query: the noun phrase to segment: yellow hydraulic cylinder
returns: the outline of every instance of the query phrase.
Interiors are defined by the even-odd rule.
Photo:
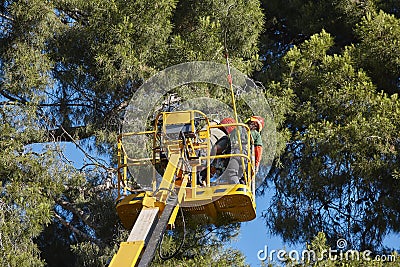
[[[187,174],[185,175],[178,193],[178,203],[183,203],[182,202],[182,201],[185,196],[185,189],[187,185],[188,181],[188,176]],[[169,225],[173,225],[175,221],[179,208],[179,204],[174,208],[174,210],[169,220]]]

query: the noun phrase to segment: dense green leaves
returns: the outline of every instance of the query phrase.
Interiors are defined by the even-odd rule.
[[[400,184],[397,178],[399,160],[397,155],[399,123],[396,119],[400,114],[400,105],[396,94],[391,96],[377,92],[370,78],[361,70],[355,69],[351,54],[354,48],[349,47],[340,54],[329,55],[328,51],[333,44],[332,38],[324,32],[313,36],[299,47],[293,47],[284,57],[285,69],[281,86],[290,88],[295,96],[293,110],[286,123],[292,134],[291,141],[281,159],[284,167],[271,174],[278,190],[274,198],[274,203],[266,214],[267,224],[289,241],[308,240],[319,231],[325,231],[332,242],[341,236],[352,242],[353,247],[374,248],[380,244],[383,236],[392,229],[397,229],[391,218],[399,216],[400,211],[395,203],[399,200],[398,191]]]
[[[19,266],[64,265],[56,255],[64,255],[68,266],[105,265],[126,234],[121,229],[114,210],[115,186],[115,138],[121,128],[121,119],[129,100],[145,79],[160,70],[182,62],[198,60],[224,61],[223,52],[227,48],[233,66],[263,82],[278,130],[277,138],[279,155],[268,177],[277,186],[272,204],[265,213],[266,223],[275,234],[279,234],[287,241],[309,241],[321,231],[313,245],[321,247],[334,244],[337,238],[344,237],[355,247],[377,249],[388,232],[399,232],[400,173],[398,153],[400,146],[398,135],[400,105],[398,100],[400,64],[399,38],[400,34],[399,5],[396,1],[366,0],[309,1],[303,0],[283,1],[230,0],[208,1],[147,0],[133,1],[67,0],[66,1],[2,1],[0,9],[0,178],[2,185],[0,193],[1,265]],[[216,235],[212,244],[193,234],[187,253],[165,264],[188,266],[245,266],[243,256],[236,252],[222,249],[220,242],[228,240],[231,235]],[[176,89],[185,90],[186,98],[208,95],[226,101],[225,90],[197,84]],[[83,162],[79,164],[70,161],[59,146],[44,143],[70,141],[83,153]],[[198,234],[207,233],[208,229],[199,229]]]
[[[223,61],[223,48],[226,41],[232,59],[239,69],[249,72],[257,65],[258,39],[262,29],[263,17],[258,1],[210,1],[206,2],[166,0],[160,1],[107,1],[89,0],[43,1],[37,0],[25,2],[15,1],[2,1],[0,12],[0,86],[1,138],[0,142],[1,216],[1,266],[18,266],[63,265],[68,266],[104,266],[126,236],[121,230],[114,208],[115,192],[115,140],[120,129],[123,112],[133,94],[147,77],[166,67],[191,60],[206,60]],[[72,142],[83,155],[83,162],[75,163],[67,158],[62,147],[54,145],[44,146],[46,142],[59,143],[63,141]],[[201,257],[192,256],[194,264],[202,265],[225,260],[225,265],[231,265],[227,252],[221,251],[219,259],[207,257],[208,252],[200,252]]]
[[[357,46],[355,59],[359,62],[359,64],[377,84],[379,89],[389,93],[398,93],[399,89],[400,67],[400,50],[399,46],[400,42],[400,20],[394,16],[381,12],[377,14],[369,14],[363,18],[356,28],[356,32],[361,41],[359,45]]]
[[[39,154],[29,150],[29,148],[24,147],[24,143],[26,135],[33,134],[26,121],[24,122],[25,132],[18,132],[16,128],[11,128],[9,124],[4,124],[0,127],[1,135],[0,145],[1,149],[0,156],[0,170],[2,187],[0,193],[0,230],[1,236],[0,241],[1,253],[0,264],[3,266],[41,266],[42,264],[37,246],[33,243],[33,239],[41,233],[43,229],[43,225],[50,223],[52,216],[52,208],[54,204],[52,196],[60,193],[62,189],[60,186],[62,176],[59,175],[56,160],[52,160],[56,156],[51,149]],[[3,116],[2,120],[7,120]]]
[[[165,60],[171,65],[182,62],[198,60],[210,60],[220,62],[224,62],[225,47],[227,49],[230,56],[233,60],[235,67],[242,71],[249,73],[258,65],[258,48],[257,44],[259,36],[262,30],[263,20],[263,15],[258,1],[194,1],[179,1],[174,17],[175,28],[172,37],[172,41]]]

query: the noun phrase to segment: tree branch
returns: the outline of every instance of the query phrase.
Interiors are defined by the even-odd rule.
[[[97,239],[92,237],[78,229],[69,223],[64,219],[56,212],[54,210],[54,215],[61,223],[63,225],[74,233],[84,238],[85,239],[94,243],[101,247],[103,247],[105,246],[101,241]]]
[[[97,227],[90,222],[89,222],[87,218],[84,217],[85,213],[80,209],[76,207],[71,203],[67,201],[65,201],[61,199],[54,198],[55,202],[61,206],[63,208],[71,212],[77,216],[86,224],[90,227],[95,230],[96,228]]]
[[[17,102],[21,102],[25,104],[29,102],[25,99],[20,97],[14,96],[13,96],[9,93],[5,91],[7,90],[1,90],[0,93],[2,95],[6,98],[12,101]]]
[[[69,103],[67,104],[66,105],[66,106],[71,107],[80,107],[93,108],[93,106],[91,105],[80,103]],[[38,105],[40,107],[58,107],[62,105],[61,103],[43,103]]]
[[[113,189],[114,189],[118,188],[113,184],[110,182],[105,183],[107,184],[103,184],[92,187],[91,191],[94,193],[98,193],[106,191]]]
[[[75,140],[79,140],[83,139],[88,138],[94,135],[94,130],[88,130],[87,126],[65,127],[60,126],[59,128],[50,130],[48,132],[48,138],[57,142],[75,142]]]
[[[6,20],[13,22],[15,20],[13,18],[2,13],[0,13],[0,17]]]

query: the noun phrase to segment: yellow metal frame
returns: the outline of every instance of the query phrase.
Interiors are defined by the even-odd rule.
[[[134,267],[144,247],[144,240],[140,240],[142,241],[126,242],[121,242],[120,247],[117,254],[115,254],[110,263],[110,266]]]
[[[190,152],[190,156],[195,157],[195,151],[200,150],[205,150],[207,155],[198,157],[198,162],[192,165],[192,177],[197,172],[197,168],[202,161],[206,161],[206,169],[207,173],[206,180],[206,185],[211,187],[210,180],[211,173],[210,169],[212,160],[221,158],[240,157],[242,160],[242,168],[244,163],[244,159],[247,159],[247,168],[243,168],[245,181],[245,185],[250,185],[254,175],[252,158],[250,154],[251,150],[251,139],[250,130],[246,124],[238,123],[225,124],[222,126],[228,126],[243,127],[247,135],[247,148],[248,154],[241,153],[237,154],[211,155],[210,138],[210,132],[212,128],[219,128],[223,125],[210,125],[206,116],[203,112],[197,110],[168,112],[163,112],[156,116],[154,128],[156,130],[149,131],[125,133],[118,135],[118,196],[117,200],[126,195],[128,191],[134,192],[136,190],[128,186],[127,176],[128,172],[128,167],[133,166],[150,164],[155,165],[161,160],[157,155],[163,147],[164,148],[168,158],[173,154],[183,151],[183,145],[181,140],[167,140],[167,125],[189,125],[198,138],[204,139],[203,143],[193,143],[190,137],[187,141],[186,146]],[[122,138],[133,135],[151,135],[153,139],[153,154],[151,158],[130,159],[124,149]],[[205,128],[195,132],[195,114],[202,115],[206,123]],[[157,131],[157,124],[161,117],[162,121],[162,127],[161,131]],[[190,187],[196,187],[196,183],[192,182]],[[153,176],[153,182],[156,179],[154,171]]]
[[[128,175],[128,167],[131,166],[147,165],[151,163],[154,167],[157,161],[156,155],[154,150],[152,158],[145,158],[133,159],[129,158],[126,152],[122,141],[123,137],[126,137],[136,135],[153,135],[153,149],[154,147],[155,137],[156,131],[144,131],[142,132],[132,132],[128,133],[120,134],[117,139],[117,150],[118,148],[117,157],[117,162],[118,166],[117,170],[118,180],[118,195],[117,202],[122,196],[126,196],[128,191],[132,192],[136,190],[128,186],[127,173]],[[155,173],[153,173],[153,179],[155,179]],[[123,192],[121,195],[121,184]],[[130,161],[130,163],[127,162]]]
[[[187,211],[195,213],[193,207],[197,206],[198,211],[204,208],[203,212],[210,218],[209,222],[215,222],[221,213],[238,214],[242,212],[234,207],[240,207],[244,197],[252,202],[246,206],[252,207],[253,211],[249,216],[232,220],[235,221],[244,221],[253,219],[255,215],[255,203],[251,188],[252,181],[254,177],[253,165],[251,153],[251,138],[249,126],[242,123],[235,123],[220,125],[210,125],[206,115],[202,112],[197,110],[169,112],[160,113],[155,117],[154,130],[149,131],[121,134],[118,138],[118,189],[117,210],[123,223],[126,228],[131,228],[137,216],[136,214],[143,205],[147,206],[147,200],[149,196],[153,197],[154,206],[159,207],[161,213],[165,205],[167,190],[173,191],[181,187],[185,187],[182,206]],[[173,164],[169,164],[164,170],[163,178],[158,187],[164,189],[154,194],[150,192],[137,192],[128,186],[128,168],[132,166],[151,164],[155,165],[161,162],[160,152],[164,154]],[[232,126],[245,129],[247,137],[247,154],[242,153],[234,154],[211,155],[210,130],[223,126]],[[247,166],[242,167],[246,184],[223,184],[213,185],[210,180],[211,172],[211,162],[216,159],[226,158],[237,157],[241,158],[242,164],[247,160]],[[132,159],[128,157],[123,144],[123,137],[134,135],[147,135],[152,137],[152,158]],[[186,127],[188,135],[192,135],[185,139],[185,145],[181,138],[175,139],[168,139],[169,125],[178,127],[173,134],[178,135],[179,126]],[[201,166],[206,169],[206,187],[196,184],[197,168]],[[186,174],[179,174],[184,166],[182,160],[188,157],[191,170],[190,174],[188,169]],[[202,118],[205,124],[202,129],[197,130],[195,123],[196,116]],[[182,181],[186,176],[186,184],[191,178],[190,185],[176,184],[174,178],[179,176]],[[224,201],[227,201],[229,195],[231,204],[229,208],[220,209],[219,205]],[[154,191],[157,191],[155,170],[153,175]],[[213,203],[214,206],[201,207],[204,202]],[[203,150],[203,155],[196,156],[199,150]],[[128,191],[135,194],[128,196]]]

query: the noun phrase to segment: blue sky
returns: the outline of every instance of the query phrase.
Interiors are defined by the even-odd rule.
[[[261,213],[266,209],[269,202],[270,202],[270,198],[273,194],[273,189],[269,188],[264,196],[256,198],[257,210],[257,217],[253,220],[248,222],[242,223],[241,230],[239,235],[235,241],[230,244],[233,247],[238,249],[242,251],[246,257],[246,262],[253,266],[261,266],[260,262],[258,259],[257,254],[259,250],[265,250],[265,246],[267,246],[269,251],[274,250],[286,249],[287,250],[295,249],[299,250],[302,249],[302,245],[292,246],[288,245],[284,243],[280,237],[271,235],[268,231],[265,225],[265,219],[261,217]]]

